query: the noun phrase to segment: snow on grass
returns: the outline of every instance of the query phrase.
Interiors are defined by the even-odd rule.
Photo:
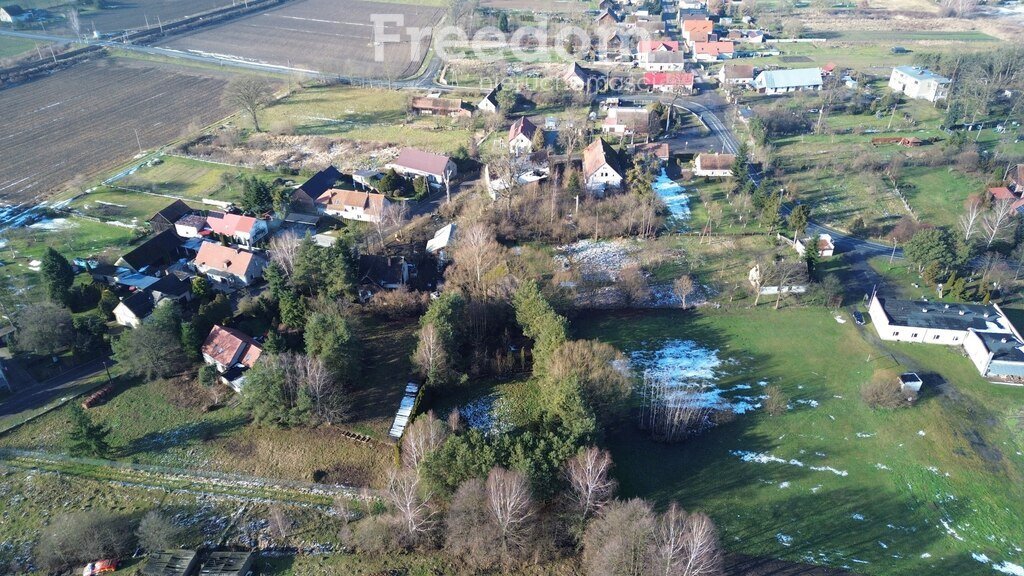
[[[669,210],[672,218],[679,229],[686,229],[685,223],[690,217],[689,198],[682,186],[678,184],[668,177],[666,171],[663,169],[660,175],[653,183],[653,189],[661,198]]]
[[[923,430],[919,430],[917,434],[922,437],[926,436],[926,432]]]
[[[853,519],[857,521],[864,521],[865,517],[861,514],[859,513],[855,513],[851,515],[852,519]]]
[[[780,532],[776,534],[776,538],[780,544],[787,547],[792,545],[793,539],[792,537],[784,534]]]
[[[985,554],[977,553],[971,553],[972,558],[979,562],[984,563],[990,563],[991,561]]]
[[[875,463],[875,468],[879,470],[891,470],[891,468],[881,463]]]
[[[996,571],[1014,576],[1024,576],[1024,566],[1019,565],[1005,561],[998,565],[994,564],[993,567]]]
[[[931,554],[926,552],[920,555],[920,558],[924,559],[931,558]]]
[[[811,399],[798,399],[793,401],[795,402],[793,403],[806,405],[816,409],[819,405],[819,402],[815,400]]]
[[[70,229],[76,227],[77,224],[65,218],[54,218],[52,219],[44,219],[29,225],[28,227],[32,229],[47,230],[52,231]]]
[[[855,437],[862,438],[869,438],[874,436],[877,434],[873,433],[857,432]]]
[[[958,541],[964,541],[964,538],[960,536],[956,530],[952,527],[949,520],[942,518],[940,522],[942,526],[948,534]]]
[[[506,407],[500,397],[496,394],[491,394],[476,399],[460,407],[459,413],[469,427],[479,430],[489,434],[498,433],[508,430],[509,426]]]
[[[790,482],[788,481],[783,481],[785,482],[782,482],[777,486],[781,489],[786,489],[790,487]]]
[[[798,467],[805,467],[804,463],[796,459],[792,459],[786,460],[767,453],[760,453],[732,450],[731,454],[739,457],[742,461],[762,464],[775,463],[785,464]],[[844,477],[848,475],[848,472],[844,470],[839,470],[830,466],[806,466],[809,469],[815,471],[826,471]]]

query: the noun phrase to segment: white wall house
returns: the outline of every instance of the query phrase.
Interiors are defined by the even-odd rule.
[[[889,88],[896,92],[900,92],[913,99],[921,99],[933,102],[947,98],[952,81],[929,70],[923,68],[910,66],[901,66],[893,68],[889,82]]]
[[[601,195],[609,189],[616,189],[621,188],[623,180],[623,173],[619,165],[616,153],[604,140],[598,138],[584,150],[583,159],[583,168],[585,188],[594,195]]]
[[[813,91],[820,90],[822,86],[822,76],[819,68],[805,68],[801,69],[789,69],[766,71],[761,72],[754,80],[754,88],[761,93],[772,95],[782,94],[792,92],[809,90]]]

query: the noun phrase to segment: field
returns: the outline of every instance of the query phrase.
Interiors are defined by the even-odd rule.
[[[485,0],[480,3],[482,7],[512,11],[522,11],[546,13],[580,13],[596,8],[597,3],[592,0],[585,1],[573,0]]]
[[[118,7],[113,8],[80,10],[81,30],[91,32],[95,30],[102,34],[115,33],[122,30],[141,29],[149,27],[157,27],[159,23],[165,24],[185,17],[223,7],[232,5],[231,0],[136,0],[126,3],[110,3]]]
[[[360,77],[396,79],[413,74],[418,70],[429,48],[429,36],[418,40],[414,47],[407,27],[429,27],[435,25],[442,15],[442,9],[435,6],[415,6],[355,0],[342,3],[329,0],[303,0],[173,40],[165,45],[170,48],[214,55],[225,58],[255,61],[301,70]],[[402,36],[397,42],[375,41],[372,15],[398,16],[404,19],[401,25],[389,23],[385,32]],[[383,50],[383,61],[375,60],[375,46]]]
[[[725,545],[730,551],[847,568],[862,574],[991,574],[993,569],[970,556],[984,554],[994,563],[1022,564],[1019,520],[1024,512],[1021,406],[1024,390],[988,385],[959,353],[940,347],[901,345],[891,349],[906,367],[941,376],[948,384],[927,388],[917,406],[897,412],[872,412],[859,398],[859,388],[876,369],[897,368],[893,358],[848,321],[841,325],[822,309],[791,309],[778,312],[762,309],[709,314],[677,313],[611,313],[591,315],[575,323],[577,337],[604,339],[629,353],[669,349],[687,339],[696,342],[699,352],[681,366],[697,372],[708,357],[717,387],[731,389],[734,402],[756,402],[764,384],[778,384],[789,398],[790,410],[775,418],[757,410],[739,415],[735,421],[679,445],[652,444],[628,422],[607,433],[623,495],[650,497],[663,504],[676,499],[688,509],[706,510],[719,524]]]
[[[200,201],[205,198],[221,201],[236,201],[241,198],[242,190],[241,185],[233,180],[238,175],[253,175],[268,179],[273,179],[272,175],[262,170],[225,165],[176,156],[165,155],[160,158],[164,161],[154,166],[145,166],[119,180],[115,184],[120,187],[192,201]]]
[[[27,39],[5,36],[0,36],[0,60],[17,56],[26,52],[34,49],[37,43]]]
[[[6,113],[0,120],[0,143],[5,152],[0,157],[0,200],[11,203],[36,201],[74,181],[83,188],[86,178],[129,161],[140,150],[157,148],[182,135],[223,117],[227,114],[221,95],[227,80],[223,76],[153,64],[114,59],[102,59],[72,67],[59,73],[0,92],[0,106]]]

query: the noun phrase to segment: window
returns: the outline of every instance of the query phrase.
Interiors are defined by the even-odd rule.
[[[933,338],[933,340],[937,340],[940,339],[940,335],[935,335]]]
[[[912,333],[912,338],[916,338],[918,337],[918,333]]]
[[[894,337],[898,337],[899,336],[899,332],[897,331],[896,331],[892,333],[893,338]]]

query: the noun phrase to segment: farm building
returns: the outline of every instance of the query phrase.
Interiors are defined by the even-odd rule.
[[[741,86],[748,86],[752,84],[754,80],[754,73],[755,69],[753,65],[730,64],[725,64],[719,72],[718,77],[720,84],[724,86],[740,85]]]
[[[184,216],[192,213],[195,211],[181,200],[177,200],[158,212],[148,220],[152,230],[157,233],[174,228],[176,222]]]
[[[233,239],[237,243],[250,248],[261,240],[266,237],[269,232],[268,226],[266,221],[249,216],[226,213],[210,212],[207,217],[207,226],[212,233]]]
[[[501,84],[499,83],[484,96],[477,105],[478,110],[484,113],[496,113],[498,110],[498,105],[497,94],[501,89]]]
[[[757,75],[753,84],[757,91],[769,95],[808,90],[820,90],[822,85],[821,73],[819,68],[805,68],[801,69],[788,69],[764,71]]]
[[[633,107],[616,107],[608,109],[608,114],[602,123],[601,129],[603,133],[609,133],[621,136],[637,136],[646,137],[650,135],[652,119],[650,111],[645,108]]]
[[[944,99],[948,96],[952,81],[949,79],[923,68],[911,66],[899,66],[893,68],[888,85],[893,91],[902,93],[913,99],[921,99],[933,102]]]
[[[232,287],[247,286],[262,276],[263,268],[265,264],[264,260],[252,252],[238,248],[226,246],[210,242],[203,242],[194,261],[195,269],[206,276],[217,286]]]
[[[182,238],[196,238],[201,236],[203,232],[207,227],[207,217],[199,214],[188,214],[178,219],[174,224],[175,233]]]
[[[525,116],[518,119],[511,125],[508,135],[509,153],[517,156],[530,153],[533,149],[533,139],[538,129],[536,125]]]
[[[654,90],[687,94],[694,92],[694,74],[683,72],[647,72],[644,76],[644,84],[651,87]]]
[[[207,559],[203,562],[198,574],[201,576],[246,576],[253,570],[253,566],[255,555],[251,552],[219,551],[211,553]]]
[[[172,222],[172,226],[153,236],[132,250],[120,257],[116,262],[116,266],[129,269],[134,272],[144,272],[172,264],[178,259],[186,255],[181,242],[174,231]]]
[[[453,118],[462,117],[470,117],[472,112],[464,103],[461,99],[456,99],[436,97],[413,97],[409,108],[414,112],[421,115],[431,115],[448,116]]]
[[[238,390],[244,380],[242,376],[246,370],[252,367],[262,354],[262,348],[253,338],[238,330],[218,325],[214,325],[204,342],[201,351],[205,363],[215,367],[221,375],[224,382]]]
[[[393,169],[400,174],[408,178],[413,178],[419,176],[424,176],[432,187],[439,187],[456,176],[457,168],[455,164],[449,157],[411,148],[402,148],[397,159],[386,165],[386,169]]]
[[[651,142],[635,145],[631,150],[633,157],[650,157],[657,158],[659,162],[667,162],[671,157],[669,144],[666,142]]]
[[[294,208],[305,213],[317,213],[316,199],[327,190],[334,188],[338,180],[342,179],[342,173],[333,166],[329,166],[314,175],[304,183],[295,188],[291,200]]]
[[[194,572],[198,565],[197,551],[192,550],[170,550],[150,554],[139,573],[142,576],[191,576]]]
[[[383,194],[350,190],[331,189],[325,192],[317,199],[317,203],[323,213],[349,220],[372,222],[380,222],[384,214],[385,209],[391,204]]]
[[[607,190],[621,188],[624,174],[618,154],[610,145],[601,138],[597,138],[583,151],[583,175],[587,191],[600,196]]]
[[[694,175],[700,177],[711,177],[718,178],[731,177],[733,164],[735,163],[735,156],[730,154],[710,154],[705,153],[698,154],[694,161]]]
[[[961,346],[983,377],[1024,378],[1024,339],[999,306],[995,304],[988,305],[918,301],[904,301],[881,298],[874,294],[868,310],[879,337],[883,340]]]

